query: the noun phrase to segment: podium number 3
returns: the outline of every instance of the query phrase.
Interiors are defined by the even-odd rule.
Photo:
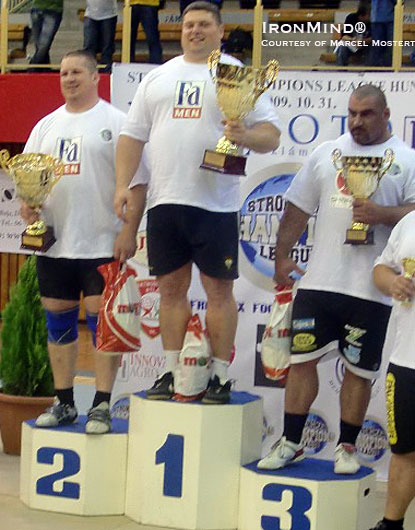
[[[155,458],[155,465],[164,464],[163,493],[164,496],[182,498],[183,466],[184,444],[184,436],[169,433],[163,445],[156,451]]]
[[[72,476],[78,473],[80,469],[80,457],[75,451],[64,449],[48,447],[41,447],[37,453],[37,462],[41,464],[46,464],[53,465],[55,455],[62,455],[63,459],[62,469],[59,471],[38,479],[36,485],[36,492],[37,494],[76,499],[80,499],[80,486],[77,482],[63,481],[63,486],[60,491],[54,490],[54,485],[58,480],[62,480]]]

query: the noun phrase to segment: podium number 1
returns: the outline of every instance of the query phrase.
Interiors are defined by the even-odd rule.
[[[182,498],[183,466],[184,444],[184,436],[169,433],[163,445],[156,451],[155,460],[156,465],[164,464],[163,494],[165,496]]]

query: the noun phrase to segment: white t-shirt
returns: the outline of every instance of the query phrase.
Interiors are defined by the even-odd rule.
[[[41,215],[48,225],[52,224],[57,242],[45,253],[49,257],[76,258],[112,257],[115,236],[119,232],[121,225],[113,210],[113,201],[115,189],[115,151],[120,129],[125,120],[125,114],[101,99],[93,108],[81,113],[69,113],[64,105],[38,122],[32,131],[25,147],[25,152],[39,152],[49,154],[61,159],[65,165],[65,172],[52,191],[42,208]]]
[[[87,0],[86,7],[85,16],[92,19],[97,20],[102,20],[110,18],[117,16],[118,12],[117,7],[117,0]]]
[[[148,143],[147,152],[151,176],[148,197],[148,208],[161,204],[185,204],[213,211],[223,212],[238,211],[240,206],[239,191],[240,178],[232,175],[225,175],[199,168],[206,149],[214,150],[219,139],[223,134],[223,116],[216,101],[216,89],[211,79],[207,64],[187,63],[182,55],[173,59],[148,73],[140,85],[134,98],[121,134],[123,134]],[[280,127],[278,119],[269,97],[265,94],[258,99],[255,109],[244,120],[247,126],[266,121]],[[222,55],[222,61],[234,64],[240,64],[236,59]]]
[[[370,156],[383,156],[386,149],[392,149],[395,157],[390,169],[381,180],[378,189],[370,199],[381,205],[394,206],[415,202],[415,152],[394,135],[383,144],[364,146],[355,143],[349,132],[335,140],[323,143],[315,150],[296,176],[286,194],[286,199],[305,212],[311,215],[318,209],[314,233],[313,249],[306,273],[300,282],[300,288],[335,292],[390,305],[390,300],[377,289],[372,279],[371,271],[375,260],[381,253],[385,246],[391,231],[391,227],[381,224],[374,227],[374,245],[358,245],[344,244],[347,229],[352,225],[352,197],[344,192],[343,183],[337,179],[336,170],[332,161],[333,150],[339,148],[343,155]]]
[[[394,364],[410,368],[415,370],[415,355],[414,351],[415,337],[415,303],[413,300],[408,307],[393,299],[393,306],[387,332],[387,336],[385,340],[385,346],[389,345],[392,351],[384,353],[391,353],[390,360]],[[401,275],[405,272],[402,263],[402,259],[406,258],[415,259],[415,212],[411,212],[404,217],[400,221],[394,228],[386,246],[381,256],[376,260],[375,265],[381,264],[391,268]]]

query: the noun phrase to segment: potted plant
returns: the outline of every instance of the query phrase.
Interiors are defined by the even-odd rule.
[[[54,387],[52,374],[48,356],[45,314],[41,304],[36,272],[36,256],[31,256],[25,262],[19,271],[17,284],[11,289],[10,300],[2,313],[2,319],[0,361],[0,428],[4,452],[11,454],[20,454],[20,438],[22,421],[35,417],[53,402]]]

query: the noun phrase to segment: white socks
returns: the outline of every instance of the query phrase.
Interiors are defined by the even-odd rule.
[[[162,376],[166,373],[171,372],[174,374],[176,368],[179,360],[180,350],[164,350],[165,358],[165,366]]]
[[[212,378],[216,375],[217,375],[222,385],[226,383],[228,380],[228,372],[229,362],[218,358],[213,356],[212,361]]]

